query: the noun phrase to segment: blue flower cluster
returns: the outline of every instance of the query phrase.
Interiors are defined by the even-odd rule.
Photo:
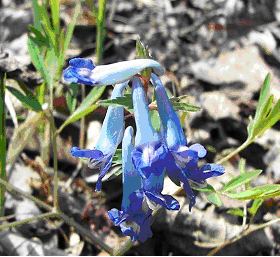
[[[88,150],[83,150],[76,147],[72,148],[71,152],[73,156],[78,157],[89,158],[89,167],[100,169],[99,177],[96,186],[97,191],[101,190],[102,180],[111,166],[113,157],[119,144],[122,143],[123,195],[121,209],[112,209],[107,213],[115,225],[120,227],[123,234],[131,237],[132,241],[137,240],[142,242],[152,236],[151,228],[153,211],[161,207],[171,210],[179,210],[180,206],[177,200],[171,196],[162,194],[164,179],[166,175],[176,184],[182,184],[189,201],[189,211],[194,206],[196,197],[190,185],[190,181],[197,183],[204,183],[207,178],[223,175],[224,171],[223,166],[216,164],[206,164],[199,167],[197,162],[206,155],[206,149],[200,144],[189,145],[185,136],[178,117],[168,97],[164,87],[158,76],[164,74],[164,69],[156,61],[148,59],[140,59],[99,66],[95,66],[90,59],[75,58],[69,61],[70,66],[64,71],[64,80],[69,83],[73,82],[83,84],[96,86],[105,85],[115,85],[112,94],[112,99],[122,96],[130,80],[132,84],[132,97],[136,127],[136,134],[134,139],[134,132],[132,126],[125,129],[124,116],[124,108],[120,106],[109,106],[102,127],[99,139],[94,149]],[[157,131],[153,128],[149,112],[149,103],[140,78],[137,74],[146,68],[152,68],[151,83],[154,87],[157,106],[161,122],[161,131]]]

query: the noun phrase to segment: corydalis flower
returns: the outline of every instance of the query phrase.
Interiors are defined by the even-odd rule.
[[[135,148],[132,153],[132,160],[135,168],[140,174],[142,178],[143,189],[147,197],[156,204],[160,205],[170,210],[179,209],[179,204],[173,197],[166,195],[162,195],[161,192],[163,188],[164,178],[165,172],[163,164],[168,154],[168,150],[163,142],[162,136],[154,129],[151,122],[146,94],[139,78],[135,76],[132,81],[132,93],[135,121],[137,130],[135,140]]]
[[[216,176],[220,176],[224,173],[224,169],[221,165],[213,164],[209,164],[203,165],[200,169],[198,166],[198,160],[206,155],[207,151],[201,144],[195,144],[188,147],[186,139],[178,117],[175,111],[159,78],[154,74],[152,74],[152,82],[155,88],[155,92],[158,109],[162,124],[169,153],[164,165],[167,169],[167,173],[172,180],[177,182],[179,181],[183,183],[183,187],[190,201],[189,207],[190,211],[195,202],[195,196],[191,188],[188,179],[198,183],[204,183],[206,179]]]
[[[123,173],[123,194],[121,210],[116,209],[112,209],[107,213],[116,226],[120,226],[122,233],[127,236],[130,236],[133,241],[138,240],[142,242],[152,236],[151,228],[150,228],[152,221],[152,211],[159,205],[171,210],[178,210],[179,206],[178,202],[173,197],[164,195],[161,194],[163,183],[163,175],[159,177],[151,176],[149,180],[143,180],[140,175],[135,169],[133,164],[131,155],[134,147],[132,142],[133,138],[133,131],[132,127],[128,127],[125,132],[122,145],[123,153],[122,151]]]
[[[121,141],[123,136],[124,126],[124,108],[120,106],[110,106],[107,111],[102,127],[100,135],[95,148],[91,150],[87,149],[80,149],[77,147],[73,147],[71,150],[71,154],[76,157],[89,158],[89,167],[99,169],[100,171],[96,186],[96,190],[99,191],[101,190],[102,178],[104,177],[111,166],[113,156],[117,148]],[[129,82],[123,82],[125,83],[115,85],[112,94],[112,99],[122,96],[124,90]]]
[[[122,154],[123,186],[123,196],[122,200],[121,211],[114,208],[107,212],[109,216],[116,226],[120,226],[122,233],[127,236],[130,236],[133,241],[137,240],[144,241],[151,237],[152,233],[150,228],[151,224],[152,210],[147,207],[143,208],[144,198],[143,194],[139,191],[141,188],[141,177],[134,168],[131,159],[131,154],[134,148],[132,143],[133,137],[133,131],[132,127],[128,127],[125,132],[122,144]]]
[[[156,74],[161,75],[165,72],[161,65],[157,62],[151,59],[138,59],[129,61],[125,61],[112,64],[96,66],[93,63],[90,59],[78,58],[74,58],[69,61],[69,67],[63,71],[63,76],[65,81],[69,83],[76,83],[95,86],[100,86],[111,85],[123,82],[128,80],[141,71],[146,68],[152,68]]]
[[[162,144],[161,136],[154,129],[151,122],[146,94],[139,78],[134,77],[132,81],[132,93],[134,113],[135,120],[137,131],[135,141],[135,149],[133,152],[132,158],[136,169],[140,172],[143,178],[148,178],[152,172],[158,175],[162,175],[162,168],[161,161],[165,158],[167,154],[167,150],[164,144]]]

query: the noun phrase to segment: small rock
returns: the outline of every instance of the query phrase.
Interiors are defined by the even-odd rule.
[[[207,92],[200,95],[200,100],[202,109],[208,113],[210,117],[214,118],[215,119],[227,118],[229,117],[234,118],[238,118],[238,115],[239,109],[236,104],[233,103],[226,95],[222,93],[217,91],[212,91],[214,92]]]
[[[242,100],[250,100],[255,92],[259,90],[265,78],[268,73],[274,74],[272,69],[266,64],[261,56],[257,46],[246,46],[246,47],[223,53],[216,59],[203,60],[190,65],[190,68],[196,78],[214,85],[224,85],[224,91],[229,94],[236,97],[241,97],[240,92],[242,88]],[[274,75],[272,77],[272,85],[279,85],[280,83],[279,79]],[[277,87],[272,87],[272,91],[278,98],[280,95],[280,91]],[[233,85],[237,82],[242,83],[239,85]]]

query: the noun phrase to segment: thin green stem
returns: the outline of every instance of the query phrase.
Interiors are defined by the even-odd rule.
[[[84,147],[85,141],[84,143],[85,137],[85,117],[82,117],[80,123],[80,129],[79,146],[82,150]],[[81,86],[81,90],[82,102],[83,102],[85,98],[85,85],[83,85]]]
[[[37,220],[45,219],[55,217],[59,216],[58,215],[57,213],[49,212],[47,213],[46,213],[36,216],[19,221],[17,221],[0,225],[0,231],[7,229],[17,227],[15,226],[19,226],[36,221]]]
[[[1,150],[0,159],[0,175],[1,179],[6,180],[6,139],[5,120],[6,122],[5,116],[6,118],[5,109],[5,76],[1,71],[0,74],[0,152]],[[1,186],[0,187],[0,217],[4,216],[5,192],[5,187]]]
[[[233,151],[223,158],[217,162],[217,164],[221,164],[227,161],[240,152],[250,145],[253,141],[251,140],[246,140],[245,142]]]
[[[0,185],[5,187],[7,191],[14,195],[18,196],[22,196],[34,202],[39,206],[44,209],[48,211],[52,211],[53,209],[53,207],[49,205],[37,198],[25,192],[9,183],[1,178],[0,179]]]
[[[52,149],[53,147],[53,168],[54,172],[53,183],[53,199],[54,207],[56,211],[59,211],[59,197],[58,193],[59,189],[59,185],[58,168],[58,161],[57,142],[57,136],[55,122],[54,118],[51,112],[50,111],[49,120],[51,127]]]
[[[104,0],[98,0],[98,4],[97,21],[97,28],[96,47],[96,58],[98,65],[102,60],[104,46],[104,42],[106,31],[105,24],[106,2],[108,1]]]

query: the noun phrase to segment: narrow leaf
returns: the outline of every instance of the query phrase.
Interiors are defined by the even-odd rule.
[[[235,177],[225,184],[223,188],[222,187],[222,192],[227,192],[232,190],[238,187],[247,183],[253,179],[254,178],[258,176],[263,171],[261,170],[255,170],[255,171],[243,173],[240,175]]]
[[[98,105],[95,105],[95,104],[101,96],[103,93],[105,89],[105,87],[94,87],[81,104],[68,118],[61,126],[59,129],[60,133],[61,132],[63,128],[72,123],[84,117],[90,113],[98,107]]]
[[[242,210],[239,208],[234,208],[230,209],[226,212],[229,214],[234,216],[243,217],[244,215],[243,210]]]
[[[159,114],[157,110],[152,110],[148,113],[150,113],[151,121],[153,127],[156,131],[160,131],[161,123]]]
[[[255,216],[258,210],[261,206],[264,200],[260,199],[255,199],[253,202],[252,206],[249,208],[248,209],[249,213],[253,216]]]
[[[12,87],[7,86],[6,88],[21,102],[27,107],[32,110],[37,112],[42,111],[42,108],[40,104],[36,98],[32,95],[31,94],[25,95],[17,89]]]
[[[261,199],[265,199],[280,196],[280,185],[278,184],[267,184],[269,185],[265,185],[252,188],[251,189],[240,192],[234,193],[226,193],[226,195],[230,198],[238,200],[242,200]]]
[[[216,192],[212,192],[206,195],[207,199],[207,200],[213,204],[218,207],[222,206],[222,202],[219,196]]]

